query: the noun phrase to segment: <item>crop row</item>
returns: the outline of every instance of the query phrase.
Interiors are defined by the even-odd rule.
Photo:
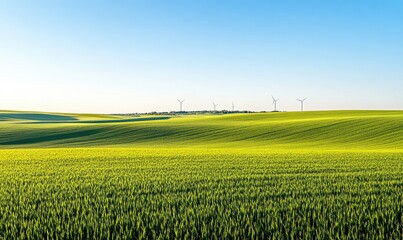
[[[173,239],[233,239],[253,238],[274,239],[397,239],[403,238],[403,156],[399,153],[306,153],[302,154],[272,153],[214,153],[189,151],[129,150],[79,150],[60,149],[56,150],[12,150],[0,152],[0,239]]]

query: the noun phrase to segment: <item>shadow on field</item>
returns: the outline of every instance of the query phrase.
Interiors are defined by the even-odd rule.
[[[169,117],[150,117],[146,118],[136,118],[128,119],[108,120],[92,120],[72,121],[47,121],[35,122],[23,123],[26,124],[40,124],[59,123],[76,123],[74,124],[81,123],[115,123],[134,122],[148,121],[159,120],[166,120],[171,118]]]
[[[74,117],[61,115],[45,114],[39,114],[31,113],[33,114],[23,113],[0,113],[0,120],[7,120],[11,119],[24,120],[44,121],[74,121],[78,120],[78,119]]]
[[[45,142],[59,140],[64,140],[68,139],[77,138],[88,136],[96,134],[100,132],[100,130],[94,130],[96,129],[92,130],[89,130],[81,131],[70,133],[66,133],[50,135],[33,137],[29,138],[21,139],[5,142],[0,143],[0,145],[13,145],[28,144],[32,144]]]

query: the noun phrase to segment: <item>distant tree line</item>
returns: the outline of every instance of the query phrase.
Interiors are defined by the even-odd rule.
[[[189,115],[208,114],[227,114],[246,113],[263,113],[268,111],[259,111],[261,112],[253,111],[249,111],[245,110],[241,111],[218,110],[217,111],[207,110],[201,110],[199,111],[176,111],[164,112],[160,112],[152,111],[154,112],[136,113],[122,113],[114,114],[112,115],[127,116],[132,116],[137,117],[141,115]]]

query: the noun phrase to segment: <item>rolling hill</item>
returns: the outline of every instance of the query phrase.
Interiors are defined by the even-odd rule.
[[[105,115],[0,111],[0,239],[401,239],[403,232],[403,203],[402,198],[403,174],[403,111],[335,111],[267,113],[212,115],[124,117]]]
[[[239,114],[178,116],[159,116],[125,117],[113,115],[65,114],[30,112],[12,112],[0,111],[0,148],[42,148],[65,147],[99,147],[186,148],[190,147],[211,148],[251,148],[274,149],[320,149],[391,150],[398,150],[403,148],[403,111],[338,111],[292,112]]]

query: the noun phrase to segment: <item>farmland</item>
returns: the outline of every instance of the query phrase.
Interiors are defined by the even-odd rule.
[[[226,239],[230,238],[295,239],[401,239],[403,235],[403,111],[333,111],[185,116],[146,116],[134,118],[116,116],[13,112],[1,111],[0,117],[0,238],[9,239],[146,239],[155,238],[168,239],[177,238]]]

